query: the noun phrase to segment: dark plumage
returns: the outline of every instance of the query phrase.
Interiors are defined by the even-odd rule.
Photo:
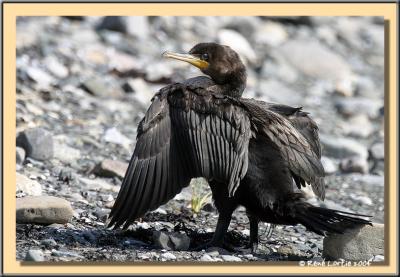
[[[241,204],[246,208],[250,221],[250,246],[255,250],[258,240],[258,222],[263,221],[271,223],[292,225],[300,223],[310,230],[322,235],[329,233],[340,233],[357,225],[371,223],[354,214],[312,206],[303,200],[302,194],[294,191],[293,183],[300,189],[309,184],[319,198],[324,199],[325,195],[324,180],[324,170],[320,160],[321,152],[317,124],[301,109],[241,97],[246,85],[246,70],[238,55],[229,47],[211,43],[202,43],[197,45],[187,54],[164,53],[164,56],[188,62],[194,65],[211,78],[203,76],[194,78],[167,86],[156,93],[148,110],[138,127],[137,143],[120,191],[110,215],[110,226],[126,228],[136,219],[170,200],[195,177],[205,177],[209,182],[215,203],[220,215],[214,236],[209,245],[221,245],[230,222],[233,211]]]

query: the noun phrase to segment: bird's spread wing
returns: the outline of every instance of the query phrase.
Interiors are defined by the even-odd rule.
[[[324,174],[324,170],[320,160],[321,152],[317,125],[299,108],[294,108],[287,106],[268,103],[251,99],[243,99],[239,100],[248,108],[251,114],[252,120],[255,124],[257,129],[267,137],[279,150],[283,158],[287,163],[292,172],[293,178],[299,188],[307,183],[311,185],[314,192],[319,198],[324,199],[325,195]]]
[[[249,119],[245,110],[237,105],[228,98],[222,96],[218,97],[197,91],[193,91],[179,84],[164,87],[154,98],[151,105],[139,125],[136,146],[117,198],[110,214],[110,226],[118,227],[122,225],[126,228],[136,219],[172,199],[183,187],[188,185],[192,177],[204,177],[208,179],[218,179],[229,184],[230,193],[233,194],[247,170],[248,154],[248,143],[251,135]]]

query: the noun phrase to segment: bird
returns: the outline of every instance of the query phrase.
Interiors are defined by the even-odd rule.
[[[302,189],[309,185],[318,198],[325,200],[324,170],[321,160],[321,148],[317,124],[303,108],[242,97],[245,90],[247,77],[246,68],[240,57],[231,47],[211,42],[196,44],[188,53],[163,52],[163,57],[185,62],[197,67],[204,75],[169,84],[156,92],[146,113],[138,125],[136,145],[117,197],[109,215],[108,227],[127,229],[135,220],[170,200],[190,183],[191,178],[203,177],[208,181],[214,203],[219,214],[217,224],[212,239],[199,247],[225,246],[224,238],[231,221],[232,214],[239,205],[245,207],[250,226],[250,236],[246,248],[256,252],[258,245],[258,222],[268,222],[271,226],[303,224],[308,230],[324,236],[333,233],[343,233],[348,229],[372,223],[364,215],[314,206],[306,201]]]

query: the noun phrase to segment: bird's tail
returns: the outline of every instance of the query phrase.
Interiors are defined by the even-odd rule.
[[[341,211],[337,210],[313,206],[301,199],[298,199],[285,207],[290,209],[289,213],[293,218],[295,222],[304,225],[308,229],[320,235],[325,235],[332,233],[343,234],[346,230],[355,228],[367,224],[372,225],[371,221],[363,218],[371,216],[369,216]]]

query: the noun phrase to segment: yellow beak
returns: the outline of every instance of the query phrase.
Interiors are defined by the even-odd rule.
[[[163,57],[175,59],[187,62],[193,65],[202,70],[207,68],[209,65],[210,64],[206,61],[202,60],[199,58],[193,55],[187,54],[182,54],[170,52],[167,51],[163,53]]]

